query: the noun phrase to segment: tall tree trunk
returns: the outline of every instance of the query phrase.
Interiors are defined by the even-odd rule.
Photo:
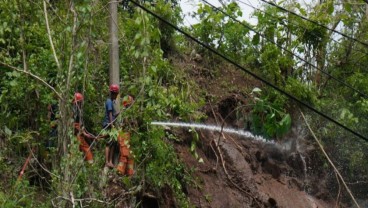
[[[120,78],[119,73],[119,53],[118,32],[118,1],[111,1],[109,4],[110,19],[109,20],[110,42],[110,56],[109,61],[110,65],[109,70],[109,79],[110,85],[113,84],[117,84],[119,85]],[[119,103],[119,95],[116,101],[117,101],[115,107],[117,113],[120,112],[120,108],[118,104]]]

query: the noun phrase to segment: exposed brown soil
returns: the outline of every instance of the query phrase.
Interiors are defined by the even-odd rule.
[[[200,141],[196,150],[203,163],[199,162],[188,149],[193,137],[184,129],[170,129],[184,141],[175,145],[176,151],[181,159],[192,172],[194,182],[186,188],[191,203],[196,207],[304,207],[308,208],[335,207],[332,194],[325,188],[324,173],[316,171],[314,175],[307,175],[307,164],[312,163],[313,156],[317,154],[314,146],[308,143],[308,138],[303,138],[304,144],[296,144],[297,131],[295,130],[288,135],[289,140],[282,142],[289,145],[272,144],[255,141],[249,138],[240,137],[236,135],[222,134],[205,130],[197,130],[200,137]],[[246,130],[247,124],[237,119],[233,109],[240,105],[247,105],[247,97],[253,88],[262,86],[259,82],[255,81],[244,73],[230,66],[220,67],[224,64],[208,63],[192,60],[188,57],[183,56],[175,60],[177,66],[185,70],[198,85],[207,92],[207,104],[203,110],[207,115],[206,124],[219,125],[224,121],[224,125],[234,128],[242,128]],[[296,149],[296,145],[304,145],[303,152]]]

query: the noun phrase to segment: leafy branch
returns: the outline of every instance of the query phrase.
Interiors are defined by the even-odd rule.
[[[1,65],[9,69],[11,69],[25,74],[30,76],[35,79],[39,81],[44,85],[50,89],[57,95],[60,100],[61,98],[61,96],[59,92],[53,87],[49,84],[43,79],[29,71],[27,71],[19,69],[18,68],[7,64],[1,61],[0,60],[0,65]]]

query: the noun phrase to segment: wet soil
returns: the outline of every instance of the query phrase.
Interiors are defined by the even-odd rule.
[[[301,138],[297,131],[290,133],[287,140],[278,144],[264,143],[235,135],[203,130],[197,130],[200,140],[196,150],[203,162],[199,162],[190,151],[189,145],[193,139],[186,129],[170,129],[183,141],[175,144],[176,151],[183,162],[192,174],[193,182],[186,187],[190,201],[195,207],[301,207],[310,208],[335,207],[334,198],[325,186],[325,174],[316,170],[314,175],[308,175],[307,166],[313,163],[319,164],[319,161],[313,161],[316,154],[315,148],[307,142],[303,143],[311,148],[304,148],[305,151],[301,152],[296,148],[297,139]],[[201,61],[191,60],[190,57],[182,56],[175,59],[176,65],[184,70],[198,86],[206,92],[206,104],[202,111],[206,112],[207,118],[203,123],[245,130],[249,130],[249,124],[246,119],[251,109],[248,104],[251,90],[262,85],[244,73],[232,67],[221,64],[205,63]],[[239,106],[243,106],[241,112],[243,116],[239,118]]]
[[[191,203],[197,207],[304,207],[308,208],[325,207],[333,207],[332,197],[327,200],[322,200],[305,192],[305,181],[303,173],[299,178],[296,173],[304,170],[296,170],[292,167],[288,165],[288,158],[284,157],[282,151],[277,147],[271,148],[273,144],[268,144],[268,147],[258,141],[254,141],[248,138],[241,138],[235,135],[222,134],[206,131],[198,130],[201,137],[201,141],[197,152],[204,162],[202,163],[197,160],[190,151],[186,143],[176,145],[176,149],[180,157],[187,167],[193,170],[193,174],[194,182],[186,187]],[[323,192],[323,187],[317,189]],[[303,163],[298,165],[303,168]],[[191,140],[188,136],[186,139]]]

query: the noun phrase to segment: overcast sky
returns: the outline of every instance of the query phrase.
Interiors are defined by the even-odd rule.
[[[199,2],[200,3],[204,3],[200,0],[180,0],[180,4],[184,15],[185,15],[184,22],[185,25],[194,24],[198,22],[197,20],[192,18],[189,14],[195,11],[197,11]],[[238,4],[241,8],[243,13],[243,18],[247,20],[247,22],[254,24],[256,23],[256,19],[252,18],[251,19],[251,15],[254,11],[254,9],[250,6],[257,7],[255,8],[260,8],[260,1],[258,0],[242,0],[238,2]],[[206,0],[210,3],[215,6],[221,6],[221,5],[218,0]],[[302,5],[305,4],[312,2],[316,0],[299,0],[299,1]]]
[[[198,0],[181,0],[180,2],[183,13],[185,16],[184,23],[185,25],[192,24],[196,23],[198,21],[190,17],[189,13],[191,13],[195,11],[197,11],[199,2],[200,3],[204,3],[202,1]],[[239,3],[239,5],[242,9],[244,18],[249,18],[251,13],[253,12],[253,9],[250,7]],[[221,5],[218,0],[206,0],[210,3],[215,6],[221,6]],[[258,1],[250,0],[249,1],[245,0],[243,1],[250,5],[250,1],[252,5],[258,7]]]

